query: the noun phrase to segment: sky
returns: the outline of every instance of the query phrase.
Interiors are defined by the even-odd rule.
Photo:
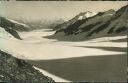
[[[9,17],[10,18],[20,18],[33,20],[37,20],[41,19],[42,20],[47,20],[45,19],[50,20],[59,19],[61,18],[65,20],[69,20],[70,19],[81,12],[91,11],[94,12],[105,11],[110,9],[114,9],[116,10],[127,4],[128,4],[128,2],[126,1],[115,1],[117,2],[113,1],[50,1],[52,2],[46,1],[45,2],[41,1],[42,2],[38,1],[39,2],[34,1],[24,2],[25,1],[19,2],[21,1],[15,2],[17,1],[14,1],[10,2],[1,2],[0,5],[0,15]]]

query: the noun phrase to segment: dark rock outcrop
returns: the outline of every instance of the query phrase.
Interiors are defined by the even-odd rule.
[[[16,32],[13,28],[15,24],[11,22],[5,18],[4,17],[0,17],[0,28],[4,28],[5,30],[6,31],[16,38],[19,39],[21,39],[18,33],[17,34],[17,30]]]
[[[16,22],[18,21],[13,20],[3,17],[0,16],[0,26],[4,28],[8,28],[18,31],[28,31],[30,27],[27,25],[22,23]]]
[[[15,21],[13,23],[13,19],[12,21],[4,17],[1,17],[0,15],[0,27],[5,29],[5,31],[6,31],[16,38],[19,39],[21,39],[17,31],[28,31],[28,27],[29,28],[27,25],[23,24],[21,24]]]
[[[65,22],[56,26],[54,30],[57,30],[64,29],[78,21],[81,21],[83,18],[85,20],[87,17],[88,19],[87,14],[89,14],[93,16],[93,13],[89,11],[86,12],[84,12],[80,13],[68,21]],[[83,17],[80,19],[78,18]],[[83,22],[83,21],[82,20],[82,22]]]
[[[18,59],[9,54],[4,52],[0,50],[0,82],[19,83],[19,82],[26,83],[26,82],[29,83],[45,83],[49,82],[50,83],[54,83],[54,81],[50,78],[46,76],[45,76],[40,72],[37,70],[31,65],[25,62],[24,60]]]

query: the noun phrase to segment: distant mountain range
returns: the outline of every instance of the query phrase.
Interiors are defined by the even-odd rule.
[[[65,21],[61,19],[53,20],[55,21],[51,20],[47,20],[43,22],[42,20],[30,21],[32,20],[23,20],[19,19],[13,20],[6,17],[1,17],[0,15],[0,34],[4,33],[4,36],[6,33],[6,37],[9,32],[12,36],[13,36],[18,39],[21,39],[18,33],[19,32],[28,31],[26,32],[39,29],[50,29],[48,28],[53,29],[54,29],[56,25],[57,26],[59,24],[65,23],[63,22]]]
[[[116,11],[112,9],[109,10],[104,12],[100,12],[95,15],[96,14],[88,13],[91,14],[90,17],[87,18],[86,16],[81,19],[77,19],[81,16],[83,16],[88,12],[82,13],[80,13],[80,14],[76,16],[72,19],[67,22],[64,23],[57,26],[55,27],[57,27],[56,32],[54,35],[46,37],[49,38],[55,38],[59,40],[72,40],[72,41],[76,40],[80,41],[78,40],[84,40],[92,38],[107,36],[124,35],[126,35],[128,30],[128,5],[125,6]]]

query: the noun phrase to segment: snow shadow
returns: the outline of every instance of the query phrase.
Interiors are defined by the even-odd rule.
[[[55,75],[70,81],[93,81],[110,82],[115,82],[113,81],[119,82],[123,82],[127,80],[126,78],[127,74],[126,75],[127,61],[127,55],[125,54],[121,54],[117,55],[112,55],[94,56],[87,56],[83,57],[67,58],[63,59],[49,60],[39,60],[35,61],[31,60],[26,61],[32,64],[37,67],[47,71],[48,72]]]
[[[77,47],[90,48],[100,49],[106,51],[110,51],[123,52],[127,52],[127,47],[108,47],[96,46],[77,46]]]

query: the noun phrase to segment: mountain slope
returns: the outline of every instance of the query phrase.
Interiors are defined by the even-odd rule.
[[[52,36],[46,37],[49,38],[56,38],[61,40],[65,39],[63,40],[73,40],[71,41],[78,40],[82,40],[99,37],[106,36],[122,35],[126,35],[128,28],[128,5],[127,5],[123,7],[117,11],[115,11],[111,9],[105,12],[100,12],[97,14],[93,16],[86,19],[79,20],[74,23],[69,25],[70,26],[65,26],[65,28],[62,28],[62,27],[56,31],[56,33]]]
[[[21,23],[18,22],[8,18],[2,17],[0,15],[0,25],[1,27],[13,29],[17,31],[28,31],[28,30],[30,27],[28,25]]]
[[[70,25],[75,23],[76,22],[80,20],[85,19],[89,17],[93,16],[97,13],[95,13],[88,11],[86,12],[84,12],[80,13],[70,20],[66,22],[62,23],[64,24],[60,24],[54,28],[56,29],[54,30],[57,30],[64,29]]]
[[[15,57],[14,58],[14,54],[12,55],[7,53],[3,51],[1,51],[1,50],[10,49],[8,47],[10,47],[14,47],[12,46],[14,45],[10,46],[12,44],[8,44],[9,42],[13,42],[13,38],[21,39],[17,32],[14,28],[16,27],[14,26],[24,26],[24,24],[21,24],[15,21],[9,19],[9,20],[3,17],[0,17],[0,42],[1,46],[0,52],[0,82],[4,82],[15,83],[23,82],[23,83],[25,82],[44,83],[48,82],[53,83],[55,82],[50,78],[46,76],[45,76],[40,72],[33,67],[34,66],[27,63],[23,60],[19,59]],[[6,45],[1,43],[3,42],[7,42],[8,41],[7,46],[9,46],[4,48],[3,46]],[[16,45],[16,42],[15,43]]]
[[[50,78],[46,76],[45,77],[42,73],[35,69],[34,68],[33,66],[25,62],[24,60],[18,59],[9,54],[6,53],[0,50],[0,81],[5,81],[11,83],[26,82],[42,83],[48,82],[53,83],[55,82]]]
[[[4,28],[0,27],[0,38],[12,38],[13,36],[11,34],[6,31],[5,30]]]
[[[18,30],[29,29],[27,28],[28,26],[27,25],[19,23],[15,21],[2,17],[0,17],[0,27],[1,31],[4,31],[1,29],[3,29],[7,32],[11,34],[13,36],[18,39],[21,39],[19,35],[16,30],[20,31]],[[1,32],[1,33],[2,33],[3,32]]]
[[[1,36],[0,37],[4,37],[4,38],[9,37],[13,37],[19,39],[21,39],[18,33],[14,30],[13,29],[0,27],[0,32]],[[5,37],[5,36],[6,36],[7,37]]]

